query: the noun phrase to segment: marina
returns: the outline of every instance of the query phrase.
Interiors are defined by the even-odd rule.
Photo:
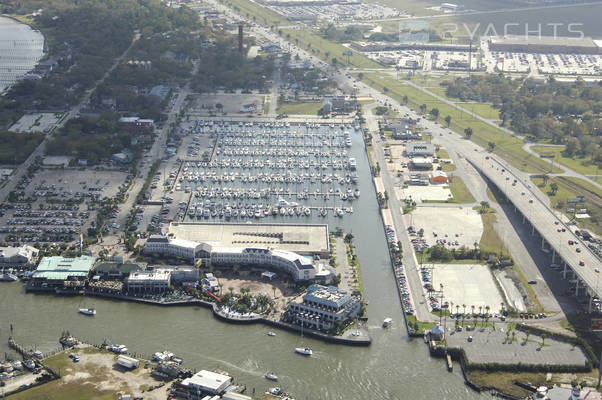
[[[250,388],[262,392],[271,387],[263,374],[272,370],[278,377],[278,385],[293,393],[304,393],[308,398],[330,400],[377,398],[396,399],[433,397],[460,400],[489,398],[473,391],[465,385],[461,372],[448,373],[438,360],[426,357],[423,342],[409,340],[403,323],[392,324],[387,330],[380,327],[386,316],[400,322],[402,317],[383,224],[378,215],[379,210],[362,137],[356,130],[349,135],[353,146],[337,147],[357,160],[357,185],[351,187],[361,190],[361,196],[352,202],[353,212],[340,219],[331,213],[321,218],[314,212],[311,217],[271,216],[269,222],[327,223],[330,232],[339,228],[354,235],[369,318],[367,326],[373,339],[369,347],[352,347],[324,342],[305,335],[301,343],[299,332],[284,330],[274,331],[278,336],[268,336],[264,324],[234,325],[213,317],[212,310],[201,306],[175,306],[165,309],[141,302],[119,301],[97,297],[86,299],[86,307],[96,308],[97,314],[82,324],[83,315],[62,311],[78,307],[72,297],[35,294],[26,294],[18,283],[3,285],[0,295],[0,311],[14,327],[13,335],[19,342],[47,352],[55,348],[56,338],[64,328],[90,343],[102,343],[107,339],[114,343],[126,343],[131,352],[150,355],[167,347],[175,354],[184,354],[188,368],[228,369]],[[0,329],[0,351],[13,352],[5,346],[9,333],[8,329]],[[327,125],[322,128],[344,139],[344,129]],[[294,352],[295,347],[310,347],[313,354],[307,358]],[[312,202],[281,196],[287,201],[313,206]],[[349,204],[331,196],[330,204]],[[140,327],[145,327],[149,334],[140,336]],[[278,196],[273,196],[269,204],[278,203]],[[433,380],[440,382],[438,386],[430,385]],[[188,195],[191,201],[195,198],[191,191]],[[250,219],[237,220],[244,223]],[[250,202],[260,200],[244,199]]]
[[[351,156],[352,136],[360,136],[359,127],[350,124],[280,123],[225,122],[221,123],[200,120],[190,132],[196,138],[205,135],[216,136],[216,141],[212,159],[203,161],[183,160],[177,177],[172,173],[167,184],[174,191],[183,191],[190,194],[190,201],[177,213],[181,220],[192,221],[202,219],[248,220],[265,218],[292,219],[315,216],[324,217],[330,216],[341,217],[354,212],[353,204],[359,197],[361,192],[358,186],[359,176],[356,171],[357,159]]]

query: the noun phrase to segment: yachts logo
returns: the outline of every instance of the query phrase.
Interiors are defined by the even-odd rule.
[[[454,23],[443,23],[443,38],[456,37],[467,37],[472,41],[481,37],[486,37],[496,39],[511,36],[522,36],[526,39],[540,39],[543,35],[547,38],[560,39],[565,39],[567,35],[572,39],[583,39],[585,35],[581,28],[585,24],[581,23],[569,23],[571,24],[549,22],[551,23],[532,23],[506,23],[502,25],[486,24],[476,23],[478,24],[470,26],[465,23],[460,24]]]
[[[424,20],[402,20],[399,24],[399,41],[403,43],[428,43],[430,38],[430,25],[428,21]]]

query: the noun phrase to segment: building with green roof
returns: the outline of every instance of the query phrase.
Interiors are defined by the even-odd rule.
[[[32,275],[31,280],[28,285],[28,289],[43,288],[63,286],[68,286],[67,282],[72,281],[84,281],[87,279],[91,269],[96,261],[95,257],[84,255],[78,257],[68,258],[60,256],[44,257],[40,262],[36,270]]]

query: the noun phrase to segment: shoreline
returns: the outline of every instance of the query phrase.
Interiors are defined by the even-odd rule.
[[[149,305],[170,307],[183,306],[200,306],[206,308],[210,308],[214,317],[225,322],[235,324],[249,324],[260,323],[291,332],[296,332],[301,333],[301,327],[281,321],[272,319],[258,315],[245,318],[233,318],[221,312],[217,304],[212,302],[200,299],[192,299],[177,301],[164,302],[148,299],[118,294],[102,293],[88,290],[84,290],[82,294],[78,292],[73,294],[61,293],[66,296],[91,296],[110,299],[135,302]],[[373,339],[365,328],[349,328],[343,335],[337,336],[330,335],[317,331],[305,328],[302,333],[307,336],[329,343],[353,346],[369,346]],[[30,292],[42,294],[57,294],[53,289],[41,290],[29,290],[25,288],[26,292]],[[360,332],[358,336],[351,334],[352,331]]]

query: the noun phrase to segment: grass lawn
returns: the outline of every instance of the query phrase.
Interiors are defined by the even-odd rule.
[[[401,103],[404,95],[408,97],[408,105],[418,111],[420,104],[425,104],[428,110],[435,108],[439,109],[440,122],[444,124],[443,118],[448,115],[452,116],[451,129],[462,135],[465,128],[469,127],[473,129],[472,141],[484,147],[491,141],[496,143],[495,152],[519,169],[526,172],[541,172],[549,170],[548,163],[535,156],[528,153],[522,149],[523,141],[510,135],[505,132],[486,123],[475,119],[470,115],[447,104],[428,94],[397,80],[391,76],[378,73],[366,73],[362,76],[364,82],[385,93]]]
[[[486,213],[481,215],[483,226],[483,234],[479,243],[479,247],[486,253],[492,253],[499,254],[501,250],[503,255],[509,255],[509,252],[497,232],[494,228],[494,225],[497,221],[497,216],[493,213]]]
[[[461,178],[455,175],[450,181],[449,186],[453,196],[453,203],[473,203],[476,201],[470,192]]]
[[[437,157],[441,159],[449,159],[449,155],[447,151],[443,148],[439,148],[436,152]]]
[[[310,32],[303,30],[283,29],[282,32],[283,37],[292,42],[299,45],[302,48],[314,54],[319,58],[329,63],[332,63],[332,59],[336,58],[339,63],[346,63],[346,57],[341,54],[346,51],[351,51],[354,53],[350,58],[350,65],[359,68],[382,68],[381,65],[358,52],[352,50],[340,44],[332,42]]]
[[[447,173],[448,172],[452,172],[456,170],[456,165],[452,163],[444,163],[446,164],[442,164],[442,171]]]
[[[278,102],[277,113],[282,114],[280,113],[290,114],[317,115],[318,110],[322,107],[322,102],[292,102],[286,103]]]
[[[499,110],[495,108],[489,103],[473,103],[475,102],[465,103],[457,102],[456,104],[484,118],[491,120],[499,120]]]
[[[560,164],[569,168],[579,173],[586,175],[593,175],[599,173],[599,170],[592,161],[591,156],[583,157],[576,157],[571,158],[563,156],[564,146],[551,146],[540,145],[536,146],[532,146],[532,150],[539,154],[546,153],[554,153],[555,157],[555,162],[559,162]]]
[[[256,22],[267,26],[278,25],[295,25],[293,23],[283,16],[267,8],[248,0],[227,0],[222,2],[222,3],[229,6],[239,13],[242,17],[246,17],[250,19],[254,17]]]

